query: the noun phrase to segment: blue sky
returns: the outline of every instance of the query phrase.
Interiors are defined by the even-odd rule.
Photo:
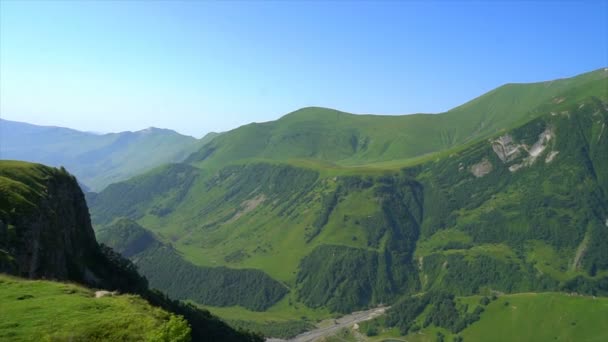
[[[112,1],[22,2],[1,0],[0,5],[0,116],[7,119],[105,132],[142,129],[151,126],[169,128],[198,137],[208,131],[225,131],[246,123],[272,120],[303,106],[325,106],[356,113],[395,114],[445,111],[507,82],[531,82],[571,76],[608,65],[608,1],[571,2],[555,1],[485,3],[469,1],[461,2],[326,2],[318,1],[294,2]]]

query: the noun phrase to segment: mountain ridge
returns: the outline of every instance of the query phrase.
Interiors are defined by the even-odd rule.
[[[564,91],[581,87],[590,87],[595,84],[604,90],[595,93],[606,100],[608,69],[603,68],[570,78],[526,84],[508,84],[493,90],[446,112],[437,114],[384,115],[352,114],[321,107],[306,107],[290,113],[276,120],[262,123],[252,123],[227,132],[188,157],[185,162],[207,168],[215,168],[237,160],[251,158],[275,160],[298,159],[298,158],[332,162],[343,166],[353,166],[401,159],[406,160],[437,152],[488,137],[522,124],[541,114],[541,108],[561,99]]]
[[[298,331],[321,319],[382,304],[393,303],[420,293],[440,293],[468,297],[481,294],[561,291],[603,296],[608,295],[608,237],[604,226],[608,215],[608,142],[608,72],[604,69],[565,80],[501,87],[447,113],[404,116],[353,115],[313,106],[291,113],[276,121],[249,124],[216,137],[180,163],[167,164],[123,182],[112,184],[99,193],[86,195],[97,235],[135,263],[162,290],[230,315],[240,325],[259,327],[273,322],[286,331]],[[204,281],[209,272],[218,272],[213,279],[234,279],[225,289],[243,294],[239,286],[254,281],[257,290],[282,288],[288,291],[280,296],[236,295],[228,301],[220,295],[207,296],[216,285]],[[243,317],[255,317],[255,322],[242,322]],[[123,245],[133,237],[135,244]]]
[[[58,167],[63,166],[76,175],[81,183],[95,191],[99,191],[109,184],[117,181],[124,180],[168,162],[177,162],[184,159],[199,146],[212,139],[216,134],[211,133],[200,139],[182,135],[172,130],[157,128],[149,128],[133,132],[129,131],[101,134],[83,132],[73,129],[54,126],[40,126],[19,122],[0,119],[0,154],[3,159],[15,159],[46,164]]]

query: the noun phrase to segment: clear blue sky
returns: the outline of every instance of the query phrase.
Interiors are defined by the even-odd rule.
[[[103,132],[141,129],[150,126],[169,128],[198,137],[209,131],[225,131],[246,123],[272,120],[303,106],[325,106],[356,113],[398,114],[445,111],[507,82],[531,82],[571,76],[608,65],[608,1],[572,2],[519,1],[490,4],[479,2],[354,2],[283,2],[113,1],[24,2],[0,0],[0,115],[7,119]]]

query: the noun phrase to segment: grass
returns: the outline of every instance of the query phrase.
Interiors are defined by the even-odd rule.
[[[271,337],[289,338],[312,328],[319,322],[325,319],[336,317],[325,308],[315,309],[310,308],[298,301],[293,291],[280,301],[265,311],[261,312],[252,311],[239,306],[227,307],[216,307],[192,303],[209,311],[216,316],[236,327],[243,327],[249,330]]]
[[[267,310],[262,312],[251,311],[239,306],[227,307],[218,307],[203,305],[198,306],[208,310],[213,314],[227,321],[236,320],[252,321],[258,323],[279,322],[284,321],[301,320],[315,322],[325,319],[337,316],[331,313],[326,309],[312,309],[303,304],[298,302],[293,294],[287,296],[276,304]]]
[[[496,301],[491,303],[478,321],[462,332],[465,341],[493,340],[497,342],[507,341],[608,341],[608,298],[602,298],[586,297],[552,293],[529,293],[502,296]]]
[[[51,176],[60,174],[67,175],[66,173],[57,169],[47,167],[43,165],[19,161],[5,160],[0,160],[0,218],[5,217],[11,213],[25,213],[34,210],[40,199],[45,196],[46,182]]]
[[[518,294],[503,295],[485,307],[480,319],[458,334],[454,334],[447,330],[433,326],[426,327],[417,332],[402,336],[396,328],[385,328],[377,336],[365,337],[365,341],[407,341],[432,342],[436,341],[437,332],[441,332],[446,336],[445,341],[452,341],[456,335],[462,336],[465,341],[520,341],[524,342],[529,341],[606,341],[608,337],[608,332],[605,328],[608,323],[608,298],[571,295],[560,293],[520,293]],[[357,341],[351,329],[346,329],[333,336],[326,341]],[[481,296],[457,297],[457,303],[468,304],[470,312],[479,302]],[[424,320],[424,313],[416,320],[420,322]]]
[[[0,340],[25,341],[69,340],[74,341],[97,341],[158,340],[164,330],[175,321],[180,329],[191,330],[184,321],[158,308],[153,307],[137,296],[129,295],[107,296],[96,299],[93,291],[78,285],[39,280],[33,281],[0,275]]]
[[[527,242],[526,249],[526,260],[531,263],[541,272],[548,274],[557,279],[561,280],[565,280],[576,275],[578,272],[570,269],[570,265],[573,259],[566,257],[573,255],[575,251],[564,251],[560,252],[543,241],[534,240]]]

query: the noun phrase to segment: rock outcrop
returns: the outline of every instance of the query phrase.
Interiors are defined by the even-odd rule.
[[[4,262],[0,264],[0,272],[6,272],[29,278],[42,278],[91,282],[88,278],[95,277],[87,265],[95,262],[99,249],[91,224],[84,196],[75,178],[63,170],[47,167],[41,165],[16,162],[1,162],[0,167],[0,184],[5,186],[0,187],[0,233],[0,248],[4,253]]]

